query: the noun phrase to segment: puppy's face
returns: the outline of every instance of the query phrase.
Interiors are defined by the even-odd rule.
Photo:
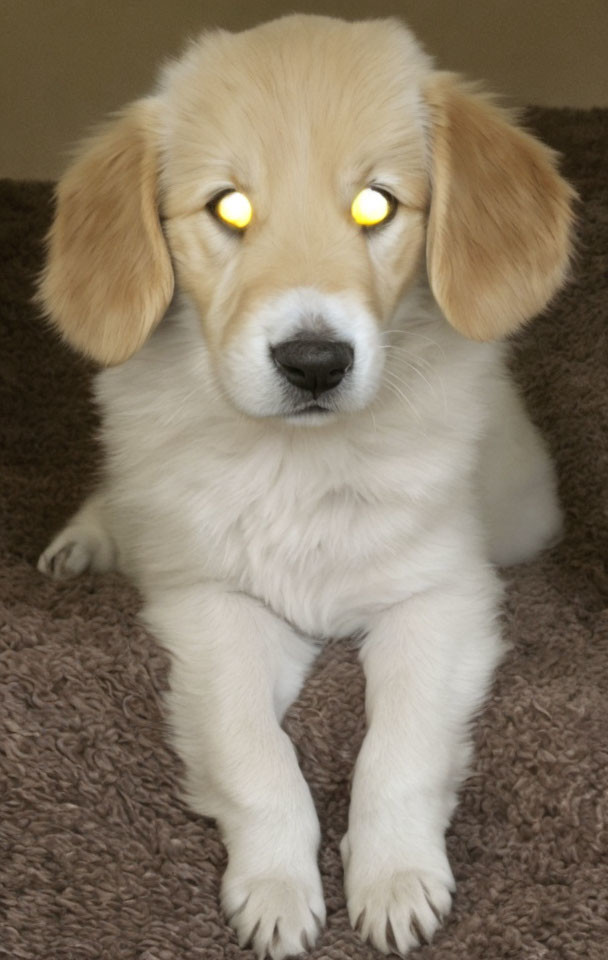
[[[251,415],[319,419],[330,411],[351,411],[366,405],[375,393],[382,372],[381,330],[390,320],[396,301],[419,267],[424,243],[428,181],[422,107],[417,79],[426,59],[404,33],[379,25],[345,25],[298,18],[287,31],[283,21],[243,34],[208,37],[166,76],[167,127],[163,161],[162,188],[165,229],[179,282],[196,302],[219,382],[235,405]],[[359,203],[380,204],[378,224],[363,226],[353,217],[352,202],[361,195]],[[243,207],[247,225],[235,227],[222,218],[224,197]]]
[[[328,18],[295,16],[236,35],[217,33],[204,37],[164,73],[156,96],[138,103],[88,145],[61,183],[41,297],[63,333],[74,343],[104,362],[120,362],[138,348],[164,313],[172,296],[174,280],[196,305],[215,376],[225,395],[245,414],[314,424],[368,405],[383,379],[383,334],[393,326],[395,308],[406,289],[425,273],[447,321],[469,336],[484,340],[509,332],[541,307],[563,279],[568,256],[571,192],[555,171],[552,155],[484,97],[470,92],[449,75],[437,74],[408,31],[391,20],[350,24]]]

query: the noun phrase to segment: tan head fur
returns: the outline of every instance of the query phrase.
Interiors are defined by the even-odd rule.
[[[505,112],[449,75],[438,74],[407,30],[392,20],[349,24],[324,17],[288,17],[238,35],[217,32],[203,37],[164,72],[157,96],[136,104],[85,145],[61,182],[40,298],[66,340],[104,364],[120,363],[138,349],[165,313],[173,294],[173,269],[179,286],[195,301],[211,352],[220,352],[261,304],[278,291],[310,285],[325,291],[347,291],[369,309],[381,327],[389,322],[401,294],[422,275],[425,245],[430,288],[449,322],[469,338],[490,339],[504,335],[542,308],[563,280],[568,260],[571,190],[557,174],[552,153],[512,123]],[[385,228],[366,235],[352,220],[349,207],[356,192],[374,181],[384,184],[399,202],[397,215]],[[243,237],[229,236],[210,216],[206,205],[227,184],[249,194],[255,214]]]
[[[474,339],[489,340],[506,335],[541,310],[564,281],[569,259],[573,191],[557,172],[554,153],[515,124],[508,112],[499,108],[492,99],[449,74],[436,73],[429,80],[425,92],[431,118],[432,198],[427,233],[427,269],[433,293],[446,318],[462,333]]]
[[[154,100],[135,103],[83,145],[58,187],[56,216],[50,232],[47,266],[41,281],[39,298],[63,335],[73,346],[104,364],[121,363],[140,347],[168,308],[173,290],[173,277],[168,250],[162,234],[157,205],[158,158],[154,143],[156,112]]]

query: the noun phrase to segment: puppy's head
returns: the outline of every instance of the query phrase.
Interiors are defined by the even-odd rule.
[[[122,362],[138,349],[165,314],[176,282],[195,304],[217,381],[235,406],[249,414],[320,422],[328,413],[360,409],[371,401],[383,376],[382,339],[406,290],[426,273],[432,292],[448,322],[469,338],[490,339],[508,334],[544,306],[565,278],[569,249],[571,190],[556,172],[554,156],[489,100],[449,75],[437,73],[407,30],[393,21],[346,23],[328,18],[292,16],[234,36],[221,32],[205,36],[164,72],[157,95],[135,104],[86,144],[61,182],[40,298],[62,333],[73,344],[106,365]]]

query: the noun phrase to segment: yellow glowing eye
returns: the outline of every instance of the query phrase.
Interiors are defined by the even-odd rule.
[[[215,205],[212,210],[218,218],[225,223],[240,230],[248,226],[252,218],[252,207],[250,201],[244,194],[237,191],[232,191],[223,195]]]
[[[395,208],[395,200],[384,191],[370,187],[362,190],[354,199],[351,208],[351,215],[357,224],[368,227],[376,225],[384,221],[391,215]]]

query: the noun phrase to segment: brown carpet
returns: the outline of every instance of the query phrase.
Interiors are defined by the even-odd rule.
[[[161,695],[166,682],[166,658],[137,623],[137,596],[118,576],[84,578],[61,586],[46,580],[35,569],[36,556],[89,488],[96,459],[95,419],[85,395],[89,371],[48,335],[29,303],[51,205],[48,185],[4,183],[0,191],[2,332],[1,468],[0,675],[1,691],[0,956],[18,960],[196,960],[252,960],[240,950],[218,911],[218,887],[225,856],[214,825],[184,809],[175,791],[180,766],[164,741]],[[581,192],[581,243],[574,281],[552,309],[520,338],[515,366],[535,417],[545,430],[558,460],[568,533],[561,546],[538,561],[509,573],[506,628],[514,649],[500,671],[491,701],[478,724],[476,762],[448,838],[458,888],[454,913],[433,944],[415,954],[422,960],[602,960],[608,956],[608,401],[608,111],[533,110],[529,122],[564,155],[564,170]],[[321,862],[329,915],[328,927],[313,956],[330,960],[377,958],[347,927],[338,844],[346,823],[349,774],[363,733],[362,680],[353,650],[346,645],[329,645],[288,721],[324,827]]]

